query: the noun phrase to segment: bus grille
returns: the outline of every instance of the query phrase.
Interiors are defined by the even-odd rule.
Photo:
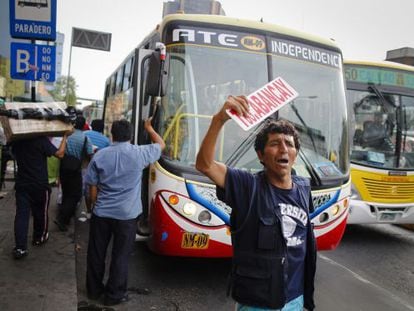
[[[364,185],[367,190],[369,195],[372,199],[387,200],[391,200],[395,203],[399,203],[412,202],[414,198],[414,182],[393,182],[362,178]]]

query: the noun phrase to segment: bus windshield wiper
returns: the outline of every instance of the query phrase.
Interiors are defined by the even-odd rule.
[[[255,140],[257,133],[262,129],[266,122],[265,120],[264,122],[254,129],[249,135],[236,149],[233,153],[228,159],[225,163],[228,166],[233,167],[240,159],[252,146]],[[320,176],[319,176],[309,160],[304,152],[301,149],[298,154],[302,160],[313,182],[316,186],[320,186],[322,183]],[[266,119],[269,120],[270,118]]]
[[[299,155],[306,167],[306,168],[310,175],[315,185],[320,186],[322,183],[320,176],[319,176],[309,160],[303,150],[300,150]],[[301,116],[297,108],[294,103],[293,101],[291,104],[292,111],[293,110],[303,127],[305,132],[310,139],[312,144],[312,146],[315,152],[318,153],[316,145],[312,131]]]
[[[383,106],[384,111],[388,113],[387,104],[389,104],[395,108],[395,119],[397,128],[396,132],[395,153],[394,152],[395,158],[395,162],[394,164],[396,168],[400,166],[401,151],[405,146],[405,136],[403,141],[402,134],[402,120],[404,111],[402,111],[401,105],[396,105],[393,101],[387,100],[383,94],[374,83],[369,83],[368,89],[376,94],[380,100]],[[404,142],[404,147],[403,145]]]
[[[380,100],[382,104],[385,111],[388,112],[388,110],[386,106],[386,104],[389,104],[395,108],[397,108],[397,105],[393,102],[389,100],[387,100],[383,94],[374,83],[369,83],[368,90],[369,90],[376,94],[377,96]]]
[[[318,186],[322,185],[322,181],[320,177],[311,163],[307,157],[303,149],[300,149],[298,154],[299,156],[302,160],[305,165],[306,168],[310,175],[313,182],[316,186]]]
[[[248,150],[250,149],[254,142],[257,134],[263,127],[266,121],[264,121],[251,132],[250,133],[246,139],[241,142],[241,143],[226,161],[225,164],[228,166],[233,167]]]
[[[291,104],[291,107],[293,111],[294,111],[297,117],[303,126],[306,133],[310,139],[313,147],[314,151],[317,152],[317,150],[313,135],[311,130],[307,125],[301,116],[297,108],[294,103],[293,101]]]

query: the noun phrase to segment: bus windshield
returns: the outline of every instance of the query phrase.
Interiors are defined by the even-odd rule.
[[[414,169],[414,97],[401,95],[397,93],[382,92],[378,89],[374,93],[372,86],[368,91],[358,90],[348,90],[348,98],[354,113],[355,132],[353,138],[353,144],[351,158],[351,162],[388,169]]]
[[[301,153],[294,168],[296,174],[317,179],[321,183],[331,180],[346,180],[349,168],[348,147],[348,124],[341,64],[336,68],[313,62],[308,63],[292,58],[276,55],[269,57],[267,53],[187,44],[167,46],[170,56],[169,77],[167,95],[163,98],[160,110],[160,132],[166,142],[167,146],[163,153],[163,159],[176,164],[193,168],[199,147],[214,114],[220,109],[228,95],[247,95],[255,91],[276,77],[282,77],[299,93],[299,97],[278,112],[278,117],[291,121],[300,133],[301,143]],[[253,147],[256,128],[245,132],[234,122],[226,122],[216,147],[216,160],[253,172],[259,171],[263,168],[258,159]]]
[[[340,69],[313,63],[303,65],[293,59],[283,59],[273,56],[273,75],[284,77],[293,87],[299,93],[299,97],[290,104],[281,109],[279,116],[288,120],[294,124],[300,135],[301,147],[302,152],[294,168],[301,175],[305,175],[305,171],[309,171],[322,181],[338,178],[347,174],[349,167],[348,138],[347,134],[348,124],[344,92],[344,84]]]
[[[254,54],[236,50],[228,51],[211,47],[186,46],[182,45],[170,49],[170,62],[168,88],[167,95],[163,98],[161,106],[161,117],[160,132],[166,142],[166,148],[163,155],[166,159],[178,162],[182,165],[194,167],[196,154],[213,116],[222,106],[228,95],[246,95],[254,91],[268,82],[267,61],[265,53]],[[226,162],[228,158],[240,144],[250,134],[241,129],[235,122],[227,122],[218,143],[216,159],[222,162]],[[213,68],[210,64],[215,64]]]

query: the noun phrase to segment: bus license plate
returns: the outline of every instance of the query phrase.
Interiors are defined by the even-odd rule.
[[[181,247],[187,249],[206,249],[208,248],[209,240],[209,236],[208,234],[200,233],[196,233],[186,232],[183,234]]]

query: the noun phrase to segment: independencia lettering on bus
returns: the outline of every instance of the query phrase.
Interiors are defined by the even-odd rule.
[[[340,68],[341,60],[339,53],[333,53],[328,51],[305,45],[302,45],[292,42],[272,39],[271,43],[272,53],[300,59],[313,62],[319,63],[330,66]]]

